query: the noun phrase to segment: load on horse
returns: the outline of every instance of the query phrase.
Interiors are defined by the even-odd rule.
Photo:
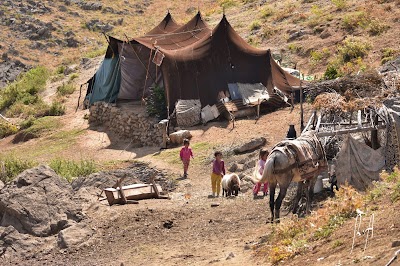
[[[315,131],[308,131],[303,133],[300,137],[294,140],[284,140],[278,143],[271,151],[267,159],[262,177],[259,181],[263,183],[268,182],[270,187],[270,198],[271,222],[279,222],[280,216],[280,210],[282,202],[286,195],[287,190],[291,182],[298,182],[298,188],[294,203],[293,213],[297,213],[298,203],[305,185],[307,189],[306,197],[307,195],[306,211],[310,213],[311,202],[313,195],[313,189],[318,175],[327,169],[328,165],[324,149],[321,143],[317,137]],[[275,190],[278,183],[280,189],[278,197],[275,200]]]

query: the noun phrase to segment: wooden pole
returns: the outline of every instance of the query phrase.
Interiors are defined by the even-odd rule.
[[[386,127],[386,125],[377,125],[373,127],[351,128],[353,129],[350,129],[340,130],[328,132],[318,132],[317,135],[319,137],[332,136],[346,134],[351,133],[355,133],[368,131],[381,129],[385,129]]]
[[[377,150],[380,146],[378,136],[378,131],[377,129],[373,129],[372,131],[371,129],[371,147],[375,150]],[[375,115],[374,118],[373,125],[376,126],[378,125],[378,115]]]
[[[304,124],[303,107],[303,93],[302,84],[301,73],[299,70],[300,76],[300,114],[301,118],[300,116],[301,122],[300,120],[301,131],[305,130],[304,129]]]

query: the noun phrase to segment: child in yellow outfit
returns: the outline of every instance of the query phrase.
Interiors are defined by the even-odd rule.
[[[212,195],[214,198],[216,194],[218,198],[219,196],[221,188],[221,181],[224,174],[225,176],[225,171],[224,162],[222,159],[222,152],[218,151],[214,153],[215,158],[212,165],[211,183],[212,185]]]

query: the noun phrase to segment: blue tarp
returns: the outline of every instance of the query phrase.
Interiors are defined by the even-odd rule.
[[[105,58],[102,63],[95,75],[95,80],[92,91],[87,97],[89,100],[90,104],[99,101],[110,102],[114,102],[117,98],[119,92],[121,81],[121,74],[119,61],[119,57],[118,56],[111,58]]]

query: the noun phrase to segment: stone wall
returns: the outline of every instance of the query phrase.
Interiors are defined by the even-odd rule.
[[[148,116],[145,107],[137,103],[112,104],[101,102],[95,102],[90,108],[89,124],[94,125],[103,125],[107,130],[117,134],[119,136],[128,140],[132,140],[132,144],[136,144],[138,146],[162,146],[163,140],[163,133],[165,130],[165,124],[159,123],[157,119]]]

